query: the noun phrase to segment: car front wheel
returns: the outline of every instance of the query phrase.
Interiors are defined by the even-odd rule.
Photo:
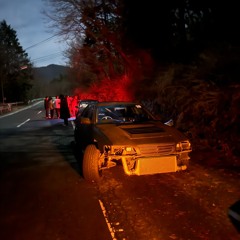
[[[92,144],[87,146],[84,152],[82,170],[83,168],[83,176],[85,180],[93,182],[97,182],[100,180],[101,176],[101,172],[99,168],[100,166],[100,152],[96,147],[96,146]]]

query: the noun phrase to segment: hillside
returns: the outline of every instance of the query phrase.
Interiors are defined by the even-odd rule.
[[[69,71],[69,67],[58,65],[57,65],[52,64],[45,67],[43,67],[33,68],[33,75],[34,79],[33,83],[33,96],[39,97],[50,96],[55,96],[61,94],[61,93],[71,95],[72,93],[71,88],[71,84],[69,81],[69,76],[68,78]]]
[[[34,79],[39,80],[43,83],[48,83],[52,81],[54,79],[59,78],[60,75],[64,76],[68,75],[68,73],[69,67],[58,65],[52,64],[45,67],[43,67],[33,68],[33,71]]]

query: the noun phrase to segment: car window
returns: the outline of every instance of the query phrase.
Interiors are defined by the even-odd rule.
[[[88,103],[84,102],[80,102],[79,107],[81,109],[83,109],[87,107]]]
[[[151,116],[139,105],[125,105],[121,104],[123,105],[116,105],[104,106],[98,107],[98,121],[104,123],[104,122],[108,122],[108,123],[112,121],[113,123],[118,122],[118,123],[133,122],[141,122],[146,121],[153,120]]]
[[[92,105],[88,105],[83,111],[81,116],[86,118],[90,118],[88,119],[93,120],[93,106]]]
[[[81,114],[86,107],[90,104],[96,103],[99,101],[95,100],[80,100],[78,106],[78,110],[79,108],[78,113],[79,114]]]

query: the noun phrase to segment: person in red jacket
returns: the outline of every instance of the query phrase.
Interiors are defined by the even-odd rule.
[[[76,115],[78,108],[77,109],[78,103],[78,97],[76,94],[72,99],[71,103],[70,104],[70,111],[71,117],[74,117],[75,119]]]
[[[54,106],[55,112],[56,114],[56,116],[59,120],[60,116],[60,105],[61,101],[58,95],[55,97]]]

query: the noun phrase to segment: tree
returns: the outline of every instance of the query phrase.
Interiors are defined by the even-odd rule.
[[[70,47],[68,53],[71,65],[74,70],[75,80],[80,84],[84,83],[85,87],[98,82],[106,78],[111,80],[127,75],[131,77],[139,78],[144,72],[139,73],[140,69],[145,69],[150,65],[143,61],[148,58],[142,58],[142,52],[139,53],[137,48],[124,37],[125,31],[124,32],[123,9],[123,0],[91,0],[85,1],[63,0],[49,0],[50,4],[49,11],[44,14],[53,21],[51,27],[58,29],[58,34],[64,36],[69,42]]]
[[[10,25],[8,25],[4,19],[0,24],[0,67],[1,89],[1,98],[3,102],[8,101],[6,102],[21,101],[27,101],[29,97],[29,92],[32,86],[31,82],[32,78],[32,65],[30,61],[26,52],[22,48],[19,43],[17,36],[16,31],[12,29]]]
[[[178,0],[158,1],[152,0],[146,1],[123,0],[125,9],[123,18],[125,19],[126,31],[127,36],[137,45],[143,49],[151,49],[154,58],[163,62],[191,62],[205,47],[214,46],[225,43],[231,44],[239,42],[238,29],[239,18],[237,2],[233,0],[227,1],[217,2],[213,0]]]

